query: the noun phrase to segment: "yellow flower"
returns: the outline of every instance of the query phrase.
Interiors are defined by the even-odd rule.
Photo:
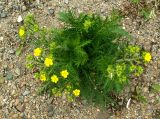
[[[53,65],[53,59],[49,58],[45,58],[45,59],[44,63],[46,67],[48,67]]]
[[[152,58],[150,53],[145,53],[144,56],[144,61],[149,62],[150,62]]]
[[[34,49],[34,56],[38,57],[39,56],[41,55],[42,49],[41,48],[38,48]]]
[[[41,74],[40,77],[41,82],[42,81],[46,81],[46,75],[45,74]]]
[[[63,78],[67,78],[69,74],[67,70],[63,70],[62,72],[61,70],[61,75]]]
[[[24,26],[21,26],[19,30],[19,36],[22,37],[23,37],[25,33],[25,29]]]
[[[77,98],[80,94],[80,90],[79,89],[75,89],[74,91],[73,89],[73,93]]]
[[[84,28],[85,30],[89,30],[87,29],[90,28],[92,23],[90,20],[85,20],[84,24],[83,22]]]
[[[53,75],[51,78],[51,80],[53,83],[57,83],[59,79],[58,78],[56,75]]]

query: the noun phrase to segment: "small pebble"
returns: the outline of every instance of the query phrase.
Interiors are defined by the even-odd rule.
[[[70,2],[68,0],[64,0],[64,3],[67,4]]]
[[[50,15],[54,14],[54,9],[50,8],[48,10],[48,14]]]
[[[21,112],[24,112],[25,110],[25,105],[23,104],[21,105],[20,103],[17,107],[16,105],[16,109]]]
[[[23,21],[22,16],[20,14],[17,19],[18,24],[19,23]]]
[[[12,90],[11,95],[14,96],[16,92],[15,90]]]
[[[16,10],[20,10],[20,6],[18,5],[13,5],[13,9]]]
[[[19,96],[19,100],[22,104],[24,101],[24,97],[23,96]]]
[[[14,54],[15,52],[16,51],[12,49],[8,51],[10,54]]]
[[[54,114],[53,110],[52,112],[49,112],[48,115],[50,117],[52,117]]]
[[[23,94],[23,96],[26,96],[31,93],[29,92],[31,91],[25,90]]]
[[[50,105],[48,108],[48,112],[52,112],[54,110],[53,106]]]
[[[40,0],[36,0],[37,4],[40,4]]]
[[[13,76],[11,72],[7,72],[6,80],[7,79],[8,80],[12,80],[13,78]]]
[[[0,11],[1,11],[5,8],[3,6],[0,6]]]
[[[22,11],[26,11],[27,10],[26,6],[22,6]]]
[[[7,13],[6,12],[2,12],[1,14],[0,12],[0,17],[3,18],[7,17]]]
[[[20,103],[19,99],[16,99],[14,105],[16,106]]]
[[[18,114],[14,114],[13,116],[12,114],[12,118],[14,119],[18,118],[19,115]]]
[[[21,74],[20,70],[21,69],[17,68],[16,67],[15,72],[17,75],[18,76],[22,75]]]
[[[0,37],[0,41],[3,41],[3,37]]]

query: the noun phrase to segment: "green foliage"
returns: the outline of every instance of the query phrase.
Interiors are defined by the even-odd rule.
[[[155,0],[155,4],[153,6],[153,4],[150,0],[150,2],[146,0],[130,0],[130,7],[132,7],[130,10],[128,9],[132,14],[132,10],[136,12],[133,12],[134,15],[142,17],[146,20],[148,20],[154,18],[156,16],[155,11],[157,8],[158,2]]]
[[[33,15],[28,15],[25,20],[24,24],[25,30],[25,35],[21,35],[22,39],[26,43],[33,44],[29,46],[34,49],[33,54],[28,56],[26,60],[28,64],[28,68],[37,69],[35,76],[35,78],[40,79],[43,83],[42,88],[38,91],[43,92],[47,92],[56,96],[60,96],[63,91],[67,96],[67,98],[71,101],[80,94],[82,98],[88,99],[89,102],[93,102],[107,106],[111,103],[116,103],[114,97],[118,95],[128,83],[131,75],[139,76],[143,73],[142,63],[143,65],[142,52],[139,46],[128,45],[128,40],[123,40],[124,37],[130,39],[130,35],[124,30],[120,24],[121,18],[115,10],[112,15],[103,19],[99,15],[91,14],[88,15],[83,13],[77,16],[72,11],[60,13],[59,19],[64,23],[64,27],[60,29],[54,28],[53,29],[41,28],[36,21]]]
[[[141,16],[142,16],[147,20],[148,20],[155,17],[154,9],[144,8],[140,11]]]
[[[135,4],[139,4],[141,0],[130,0],[131,2]]]
[[[140,87],[136,87],[136,94],[138,94],[134,96],[135,99],[143,103],[147,103],[148,102],[146,97],[144,96],[143,95],[141,90]]]
[[[160,92],[160,84],[156,84],[152,85],[152,90],[156,92]]]

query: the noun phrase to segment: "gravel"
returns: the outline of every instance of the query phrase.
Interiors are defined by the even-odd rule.
[[[22,11],[26,11],[27,9],[27,7],[26,6],[22,6]]]
[[[48,14],[51,15],[55,14],[54,13],[54,9],[50,8],[48,10]]]
[[[6,12],[2,12],[1,14],[0,12],[0,17],[2,18],[6,18],[7,17],[7,13]]]
[[[7,79],[8,80],[12,80],[13,78],[13,76],[11,72],[7,72],[6,80]]]
[[[25,90],[23,94],[23,96],[26,96],[31,93],[30,92],[29,90]]]
[[[0,84],[3,84],[5,82],[5,78],[1,75],[0,76]]]
[[[37,90],[40,84],[40,81],[33,79],[31,72],[25,69],[25,55],[30,52],[28,48],[23,52],[20,57],[15,55],[15,51],[20,41],[17,37],[17,30],[19,26],[17,19],[20,14],[23,18],[28,13],[34,13],[38,21],[42,26],[51,27],[58,27],[62,25],[57,18],[58,16],[57,14],[61,11],[72,9],[79,13],[83,11],[87,13],[93,12],[99,13],[103,16],[107,15],[111,12],[112,8],[122,9],[125,2],[126,4],[126,0],[89,0],[91,1],[83,0],[60,0],[52,0],[44,2],[38,0],[34,1],[30,4],[17,3],[17,0],[1,0],[0,3],[0,71],[0,119],[9,119],[7,118],[16,119],[20,118],[25,119],[128,119],[158,119],[160,114],[160,106],[159,93],[152,92],[150,89],[152,84],[160,84],[160,78],[160,34],[159,29],[160,17],[158,14],[156,18],[147,21],[147,22],[140,18],[133,19],[129,16],[126,16],[123,20],[123,24],[125,29],[130,32],[134,39],[132,42],[137,44],[152,54],[152,62],[148,65],[145,66],[145,70],[143,75],[139,79],[133,78],[131,81],[132,84],[131,87],[127,87],[122,94],[118,96],[124,100],[117,103],[121,106],[119,110],[110,109],[101,111],[98,107],[94,107],[87,104],[86,100],[78,101],[71,103],[67,102],[65,98],[60,98],[50,97],[48,94],[40,95],[37,94]],[[128,100],[133,96],[136,85],[140,88],[142,95],[146,98],[147,102],[146,103],[132,99],[128,109],[125,108]],[[137,84],[137,79],[139,81]]]

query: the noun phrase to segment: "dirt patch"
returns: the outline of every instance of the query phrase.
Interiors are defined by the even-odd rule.
[[[7,1],[3,0],[0,3],[0,48],[0,116],[1,119],[17,119],[21,118],[26,119],[118,119],[130,119],[134,118],[147,119],[158,119],[160,114],[160,106],[159,93],[152,92],[151,87],[154,84],[160,84],[160,24],[160,16],[158,15],[153,19],[146,22],[144,19],[140,18],[133,19],[129,16],[123,19],[123,24],[125,29],[130,32],[134,39],[132,42],[134,44],[138,44],[146,50],[151,52],[153,58],[151,63],[145,67],[145,71],[143,75],[139,78],[132,79],[131,83],[132,83],[131,87],[126,87],[126,90],[124,91],[129,93],[123,93],[120,97],[124,97],[123,104],[120,102],[120,107],[119,111],[112,109],[102,111],[98,108],[88,105],[85,100],[78,101],[74,103],[68,103],[64,97],[60,98],[53,98],[48,96],[47,94],[39,96],[35,93],[41,83],[34,79],[32,74],[25,68],[25,57],[26,53],[30,53],[32,49],[27,49],[22,53],[20,57],[15,55],[16,54],[16,50],[19,45],[20,41],[17,35],[17,30],[20,25],[17,21],[18,16],[22,15],[23,18],[26,14],[31,13],[35,15],[37,20],[42,26],[51,27],[61,27],[61,24],[58,19],[58,13],[65,10],[72,9],[79,13],[83,11],[87,13],[93,12],[98,13],[104,16],[108,15],[112,10],[114,8],[121,9],[126,0],[107,0],[109,1],[101,0],[92,0],[88,1],[84,0],[50,0],[42,1],[38,0],[30,4],[23,4],[23,2],[19,2],[12,0]],[[132,99],[128,109],[124,108],[130,98],[132,98],[134,90],[137,86],[141,89],[141,94],[148,102],[138,101]],[[138,84],[136,80],[140,80]]]

